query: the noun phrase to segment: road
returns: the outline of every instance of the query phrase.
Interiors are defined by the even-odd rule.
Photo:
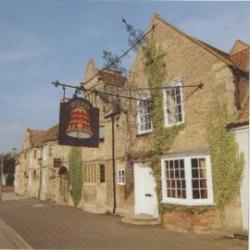
[[[99,250],[103,249],[116,250],[130,249],[153,250],[178,250],[220,250],[224,249],[229,250],[243,250],[247,249],[247,242],[239,240],[225,239],[218,235],[198,235],[191,233],[179,233],[169,232],[159,226],[138,226],[122,224],[118,216],[94,214],[84,212],[80,209],[56,204],[52,202],[40,202],[36,200],[17,200],[13,201],[4,201],[0,203],[0,218],[19,235],[28,244],[35,249],[88,249]],[[0,243],[0,248],[5,248]]]

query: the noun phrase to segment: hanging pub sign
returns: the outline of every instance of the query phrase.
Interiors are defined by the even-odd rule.
[[[72,99],[64,99],[60,104],[60,110],[59,133],[59,144],[62,145],[94,147],[98,147],[99,139],[99,109],[93,107],[91,103],[87,100],[79,97],[75,97]]]

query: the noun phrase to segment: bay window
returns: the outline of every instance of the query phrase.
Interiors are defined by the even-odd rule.
[[[162,158],[161,163],[162,185],[162,202],[165,203],[187,205],[209,205],[213,204],[212,180],[211,179],[211,166],[210,159],[209,155],[194,155],[196,156],[170,157],[166,157]]]

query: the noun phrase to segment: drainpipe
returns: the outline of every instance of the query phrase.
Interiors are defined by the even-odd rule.
[[[40,165],[40,170],[39,183],[38,196],[38,200],[40,200],[41,194],[42,179],[42,158],[39,158],[38,161],[39,167]]]
[[[114,126],[116,113],[114,100],[113,99],[112,111],[109,112],[104,115],[104,118],[111,118],[112,126],[112,166],[113,184],[113,214],[115,214],[116,210],[117,203],[116,198],[116,182],[115,165],[115,130]]]
[[[114,113],[111,117],[112,123],[112,162],[113,178],[113,214],[115,214],[116,208],[116,180],[115,176],[116,178],[115,171],[115,146],[114,129],[114,121],[115,115]]]

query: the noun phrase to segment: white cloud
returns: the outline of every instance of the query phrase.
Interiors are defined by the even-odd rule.
[[[31,59],[36,57],[42,54],[47,52],[49,50],[45,43],[36,38],[34,35],[26,32],[21,32],[13,27],[6,25],[1,24],[0,27],[0,31],[1,35],[0,40],[0,62],[5,62],[21,60],[26,59]]]

